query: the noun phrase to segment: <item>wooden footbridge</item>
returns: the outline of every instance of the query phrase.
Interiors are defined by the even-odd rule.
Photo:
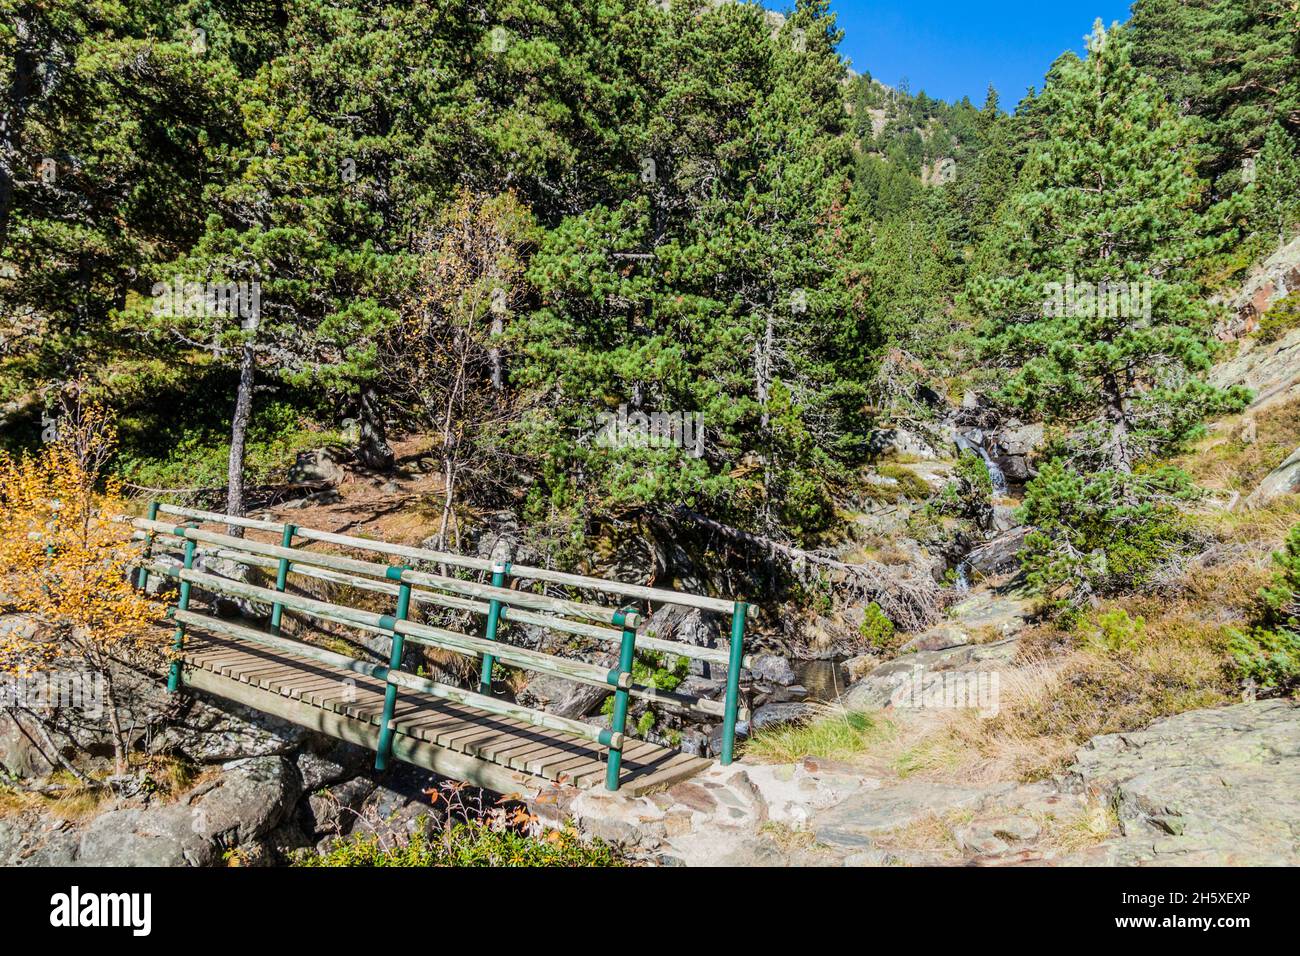
[[[748,604],[446,553],[296,526],[153,503],[147,517],[130,520],[144,546],[137,583],[144,588],[151,573],[179,580],[169,691],[185,688],[213,694],[376,751],[376,768],[383,769],[394,758],[504,793],[533,790],[555,783],[644,793],[690,776],[712,761],[633,738],[626,724],[632,699],[723,722],[720,762],[732,761],[737,720],[746,716],[738,700]],[[525,707],[493,692],[492,667],[495,663],[611,690],[614,702],[608,727]],[[635,684],[632,665],[638,649],[683,657],[726,669],[725,695],[721,701]],[[730,646],[703,648],[650,635],[647,612],[672,604],[731,615]],[[509,643],[509,623],[532,625],[610,645],[618,654],[613,667],[553,655]],[[475,659],[479,678],[476,691],[439,682],[401,668],[406,643],[441,649]],[[303,639],[320,623],[387,638],[388,665],[351,656]],[[267,629],[218,617],[211,603],[219,596],[269,608]],[[416,621],[420,607],[448,609],[482,619],[482,633],[465,633]],[[200,570],[214,559],[235,563],[265,577],[264,587]],[[615,608],[593,602],[591,595],[614,595],[626,604]],[[243,538],[207,529],[204,524],[243,528]],[[387,614],[356,607],[364,600],[390,606]],[[307,596],[311,592],[350,596],[346,603]],[[348,554],[308,549],[313,545],[335,546]],[[289,614],[295,637],[282,634]],[[565,592],[567,597],[534,591],[531,587]],[[256,540],[259,532],[280,542]],[[388,560],[363,560],[357,553]]]

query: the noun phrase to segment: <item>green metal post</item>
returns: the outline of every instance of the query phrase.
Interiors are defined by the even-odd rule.
[[[730,644],[730,652],[726,688],[724,722],[720,760],[723,765],[732,763],[735,741],[735,730],[737,721],[740,673],[742,668],[744,627],[748,604],[744,602],[734,603]]]
[[[392,749],[393,728],[392,724],[397,694],[397,685],[387,682],[375,763],[376,770],[386,770]],[[407,583],[401,581],[395,615],[380,620],[390,630],[392,643],[389,670],[400,670],[405,639],[395,629],[397,622],[406,620],[409,612],[411,589]],[[399,580],[402,572],[411,569],[403,568],[389,568],[388,578]]]
[[[180,689],[182,666],[180,657],[184,643],[184,625],[178,622],[173,638],[173,649],[175,656],[170,665],[167,688],[169,693],[176,693]],[[183,611],[188,609],[191,587],[190,582],[181,580],[177,611]],[[191,539],[186,539],[184,546],[184,570],[192,570],[195,555],[196,543]],[[184,529],[178,528],[176,532],[183,534]]]
[[[624,623],[629,609],[615,613],[612,622],[623,627],[619,661],[619,675],[630,675],[633,667],[635,644],[635,630]],[[629,700],[629,691],[625,686],[615,690],[614,706],[611,724],[611,733],[621,736],[625,731]],[[606,790],[618,791],[621,763],[621,746],[615,747],[611,744],[608,756]],[[629,679],[619,683],[630,683]]]
[[[287,578],[290,568],[290,561],[286,558],[281,558],[278,565],[275,589],[283,594],[287,585]],[[270,622],[271,634],[280,635],[283,605],[277,602],[272,607]],[[281,547],[290,548],[296,529],[295,525],[286,523],[284,527],[282,537]]]
[[[142,562],[147,564],[150,558],[154,537],[154,532],[148,532],[143,551]],[[148,580],[148,571],[143,565],[139,570],[137,577],[137,587],[142,590],[146,589]],[[158,516],[159,504],[156,500],[149,503],[147,516],[149,521],[156,521]]]
[[[496,639],[502,607],[501,602],[496,599],[490,599],[484,638],[491,641]],[[482,658],[479,687],[479,692],[486,695],[491,695],[491,674],[495,658],[490,654],[484,654]],[[491,585],[498,588],[506,586],[510,563],[493,564]]]

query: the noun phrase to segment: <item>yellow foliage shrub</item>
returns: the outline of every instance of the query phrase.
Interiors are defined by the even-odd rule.
[[[0,451],[0,606],[32,615],[43,625],[34,638],[14,629],[0,639],[0,672],[20,675],[49,667],[61,657],[77,657],[96,670],[106,668],[109,659],[150,641],[161,641],[164,632],[150,625],[159,617],[156,605],[132,586],[129,569],[138,550],[132,542],[130,526],[110,520],[123,510],[120,484],[102,473],[115,441],[115,430],[102,409],[86,406],[66,415],[62,434],[38,452],[16,457]]]

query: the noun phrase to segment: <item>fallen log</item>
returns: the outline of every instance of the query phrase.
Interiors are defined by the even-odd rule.
[[[830,572],[833,584],[839,585],[842,594],[849,600],[875,601],[892,621],[902,630],[920,630],[938,621],[945,604],[944,591],[928,573],[910,573],[873,561],[852,564],[767,537],[736,528],[682,506],[676,506],[668,512],[677,520],[687,522],[722,537],[733,545],[769,560],[779,561],[800,583],[811,583],[816,572]]]

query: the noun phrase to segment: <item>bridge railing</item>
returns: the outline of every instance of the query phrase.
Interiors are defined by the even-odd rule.
[[[180,653],[187,623],[256,641],[383,679],[387,685],[376,766],[384,767],[391,751],[391,720],[399,687],[413,689],[591,740],[609,748],[606,787],[617,789],[630,697],[646,699],[663,706],[723,718],[722,763],[733,760],[736,722],[744,716],[737,691],[741,669],[749,663],[742,650],[748,604],[412,547],[296,526],[153,503],[148,517],[131,520],[145,544],[140,583],[152,572],[180,580],[174,644]],[[725,649],[702,647],[636,633],[645,616],[632,607],[615,608],[507,587],[513,577],[635,598],[641,601],[732,612],[730,646]],[[614,707],[609,730],[510,703],[491,696],[491,667],[496,660],[521,668],[614,690]],[[726,692],[722,702],[634,683],[632,673],[636,647],[726,666]],[[392,637],[389,667],[383,667],[279,637],[284,610]],[[515,646],[499,639],[502,622],[534,625],[618,645],[618,666],[612,669]],[[406,640],[478,658],[481,667],[478,693],[435,682],[399,670]],[[394,615],[380,615],[285,592],[291,574],[341,584],[396,597]],[[192,586],[271,605],[270,634],[195,613],[188,606]],[[492,574],[490,584],[302,548],[295,539]],[[407,620],[413,603],[470,612],[485,618],[482,637]],[[263,588],[194,570],[194,559],[203,554],[275,572],[275,589]],[[200,529],[201,523],[221,523],[280,535],[280,545]],[[180,570],[151,559],[160,547],[181,553]],[[180,679],[179,663],[174,663],[168,687],[177,690]],[[159,520],[160,514],[189,520],[183,525]]]

